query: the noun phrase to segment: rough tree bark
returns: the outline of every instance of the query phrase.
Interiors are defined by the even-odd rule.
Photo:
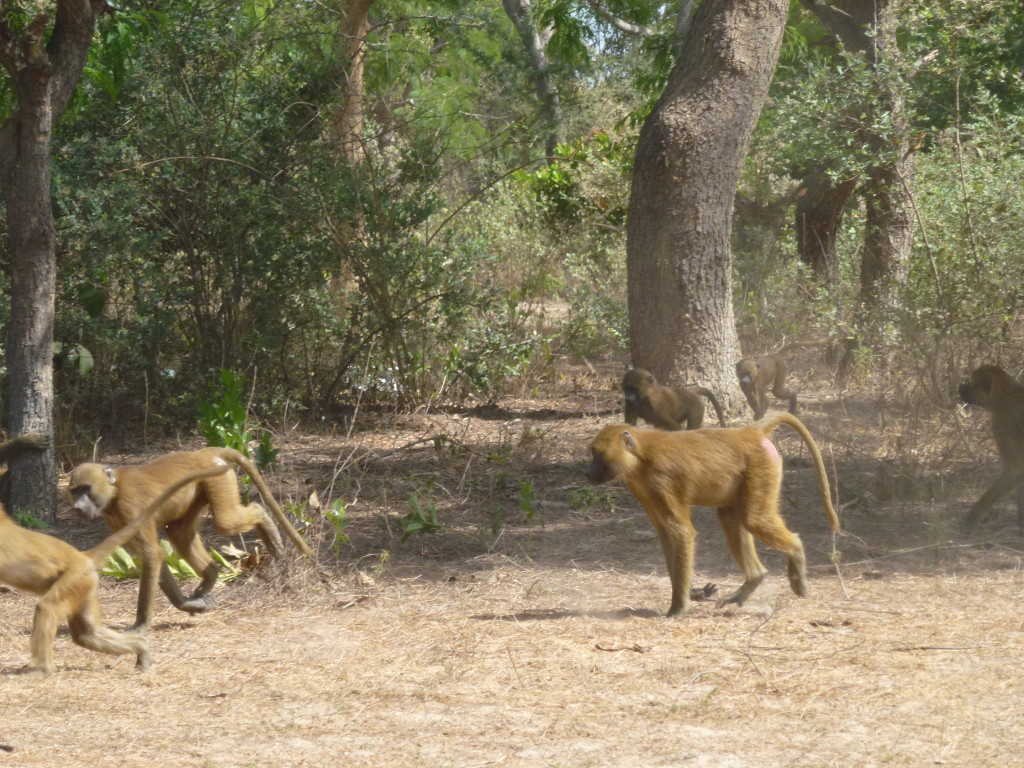
[[[104,0],[57,0],[54,13],[38,13],[22,30],[12,27],[6,17],[0,18],[0,60],[11,79],[18,102],[12,114],[0,126],[0,180],[6,211],[11,279],[11,316],[6,344],[8,429],[12,436],[34,431],[53,435],[53,333],[56,269],[54,224],[50,202],[51,187],[50,158],[53,125],[65,109],[84,68],[98,13],[106,6]],[[56,515],[56,468],[53,450],[27,453],[11,462],[9,506],[51,523]]]
[[[895,89],[882,88],[876,108],[887,115],[891,125],[887,136],[873,135],[869,137],[883,160],[869,170],[865,186],[865,242],[861,263],[860,310],[857,326],[868,346],[876,350],[884,364],[891,348],[891,331],[899,305],[899,287],[905,282],[913,239],[913,208],[910,190],[915,165],[914,154],[910,147],[910,129],[903,100]],[[896,54],[896,23],[899,0],[860,0],[861,4],[874,6],[873,62]]]
[[[650,370],[662,381],[698,382],[715,390],[729,408],[742,403],[733,368],[740,353],[732,305],[730,240],[734,197],[748,143],[764,102],[776,64],[788,9],[786,0],[705,0],[700,6],[662,96],[641,130],[634,167],[627,230],[627,276],[632,363]]]

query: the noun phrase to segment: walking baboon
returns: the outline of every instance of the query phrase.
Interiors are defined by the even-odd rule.
[[[135,629],[144,629],[150,626],[158,583],[175,608],[191,613],[205,612],[216,605],[210,592],[218,579],[218,567],[208,553],[198,532],[200,513],[208,506],[216,532],[226,535],[239,534],[256,528],[271,553],[278,556],[283,549],[279,532],[268,512],[258,504],[242,505],[234,473],[207,479],[181,491],[169,500],[149,522],[140,528],[127,547],[142,561]],[[133,520],[163,488],[189,472],[214,465],[230,463],[241,467],[253,480],[263,499],[295,545],[306,555],[313,556],[310,548],[290,523],[255,466],[237,451],[227,448],[211,447],[196,451],[170,453],[142,465],[114,469],[93,463],[78,465],[71,474],[70,487],[74,507],[87,517],[102,516],[112,530],[118,530]],[[189,598],[184,597],[176,580],[163,561],[157,534],[162,525],[175,548],[201,577],[200,584]]]
[[[768,355],[755,360],[751,358],[741,359],[736,365],[736,371],[741,389],[753,411],[755,420],[760,420],[767,411],[767,393],[769,386],[775,398],[789,400],[789,413],[798,413],[797,392],[786,388],[785,381],[787,374],[787,365],[780,355]]]
[[[99,578],[96,570],[116,548],[122,545],[144,525],[148,524],[162,503],[184,486],[228,470],[225,464],[190,473],[178,479],[144,509],[139,516],[92,549],[82,552],[63,541],[47,534],[23,528],[12,521],[0,505],[0,582],[41,596],[35,610],[31,642],[31,669],[48,675],[54,670],[53,649],[58,625],[66,620],[73,642],[98,652],[114,655],[135,653],[137,667],[144,670],[149,664],[148,640],[145,636],[136,632],[118,633],[103,624],[97,592]]]
[[[782,459],[768,436],[780,423],[793,427],[805,441],[814,460],[827,519],[834,531],[839,531],[839,521],[831,502],[828,481],[818,448],[808,430],[794,415],[781,413],[742,428],[706,429],[682,432],[630,431],[626,425],[606,425],[592,441],[588,478],[594,485],[622,479],[645,509],[658,534],[672,585],[672,597],[667,616],[685,615],[689,607],[694,555],[695,530],[691,518],[691,506],[715,506],[730,551],[745,576],[739,589],[718,603],[742,605],[767,573],[756,552],[754,537],[787,555],[790,586],[798,596],[806,595],[805,554],[800,538],[786,527],[778,508],[782,474]]]
[[[642,368],[636,368],[627,372],[622,379],[625,419],[628,424],[635,425],[638,418],[660,429],[673,430],[701,428],[704,416],[704,406],[700,396],[707,397],[714,409],[719,420],[720,426],[725,427],[724,414],[714,394],[706,388],[698,386],[680,388],[657,384],[652,373]]]
[[[966,403],[980,406],[992,414],[991,428],[1002,464],[1002,472],[994,483],[970,509],[964,521],[964,528],[969,531],[975,528],[992,506],[1016,487],[1017,499],[1018,523],[1020,530],[1024,533],[1024,387],[999,366],[988,364],[977,368],[972,372],[968,381],[959,386],[959,396]]]

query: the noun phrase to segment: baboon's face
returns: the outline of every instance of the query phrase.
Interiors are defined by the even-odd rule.
[[[109,503],[113,489],[105,475],[103,468],[92,464],[84,464],[76,468],[72,473],[69,484],[73,508],[86,519],[94,519],[99,517],[104,507]]]
[[[1004,385],[1008,379],[1012,381],[1007,373],[997,366],[991,365],[983,365],[973,371],[968,381],[961,384],[958,389],[958,395],[963,402],[989,409],[991,405],[994,388]]]
[[[613,481],[625,475],[635,458],[633,454],[634,444],[631,434],[620,425],[610,425],[603,428],[593,440],[590,447],[592,460],[587,470],[587,479],[593,484],[598,485]]]

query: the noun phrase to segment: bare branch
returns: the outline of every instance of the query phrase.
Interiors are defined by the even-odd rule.
[[[654,33],[655,30],[651,27],[644,25],[637,25],[618,18],[611,14],[600,0],[588,0],[589,4],[595,15],[610,23],[619,30],[627,34],[635,36],[648,36]]]

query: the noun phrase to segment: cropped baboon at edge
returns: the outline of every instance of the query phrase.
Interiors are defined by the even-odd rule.
[[[184,486],[226,471],[229,467],[222,465],[191,473],[180,478],[154,499],[139,516],[92,549],[82,552],[63,541],[47,534],[22,528],[12,521],[0,505],[0,582],[41,596],[35,610],[31,641],[31,669],[48,675],[54,670],[53,647],[58,626],[67,621],[73,642],[94,651],[114,655],[134,653],[139,669],[146,669],[149,663],[148,638],[136,632],[117,632],[103,625],[97,591],[99,580],[97,569],[116,548],[122,545],[144,525],[148,524],[160,505]]]
[[[980,366],[972,372],[968,381],[959,386],[959,396],[965,403],[979,406],[989,411],[992,415],[991,427],[1002,464],[1002,472],[994,483],[970,509],[964,521],[964,528],[969,531],[974,529],[994,504],[1017,487],[1018,524],[1020,529],[1024,533],[1024,387],[998,366],[989,364]]]
[[[707,397],[714,409],[721,427],[725,426],[724,414],[715,396],[710,390],[699,386],[680,388],[657,384],[653,374],[643,368],[635,368],[625,373],[621,385],[624,396],[624,411],[626,424],[636,425],[638,417],[658,428],[667,430],[696,429],[702,427],[704,416],[704,407],[701,397]]]
[[[755,360],[751,358],[741,359],[736,365],[736,371],[741,389],[752,409],[755,421],[761,419],[767,411],[767,393],[770,386],[773,396],[788,401],[789,412],[794,414],[798,412],[797,392],[786,388],[785,381],[788,372],[785,360],[779,355],[768,355]]]
[[[594,485],[616,480],[624,481],[645,509],[658,534],[673,587],[668,616],[684,615],[689,609],[696,532],[691,519],[691,506],[715,507],[730,551],[745,576],[740,589],[718,603],[742,605],[762,580],[767,571],[757,556],[753,537],[788,555],[788,578],[795,594],[806,595],[805,552],[799,537],[787,528],[778,510],[782,475],[782,459],[768,436],[780,423],[793,427],[807,445],[815,463],[827,519],[833,530],[839,532],[839,521],[831,502],[828,482],[821,455],[808,429],[794,416],[783,412],[743,428],[705,429],[681,432],[630,429],[624,424],[605,426],[592,441],[588,478]]]
[[[271,554],[280,555],[283,549],[281,538],[273,519],[260,504],[242,505],[234,473],[209,478],[175,494],[137,533],[127,546],[142,562],[135,629],[144,629],[150,626],[158,583],[175,608],[191,613],[205,612],[216,605],[210,593],[218,579],[218,568],[208,553],[198,532],[201,511],[209,508],[215,530],[222,535],[240,534],[256,528]],[[93,463],[78,465],[71,474],[70,489],[75,509],[87,517],[102,516],[113,531],[129,524],[166,487],[188,473],[215,465],[236,464],[251,477],[265,502],[297,548],[310,557],[313,552],[291,524],[256,467],[237,451],[227,448],[210,447],[196,451],[170,453],[145,464],[115,469]],[[171,543],[201,577],[200,584],[189,598],[185,598],[175,578],[163,560],[156,533],[163,526]]]

